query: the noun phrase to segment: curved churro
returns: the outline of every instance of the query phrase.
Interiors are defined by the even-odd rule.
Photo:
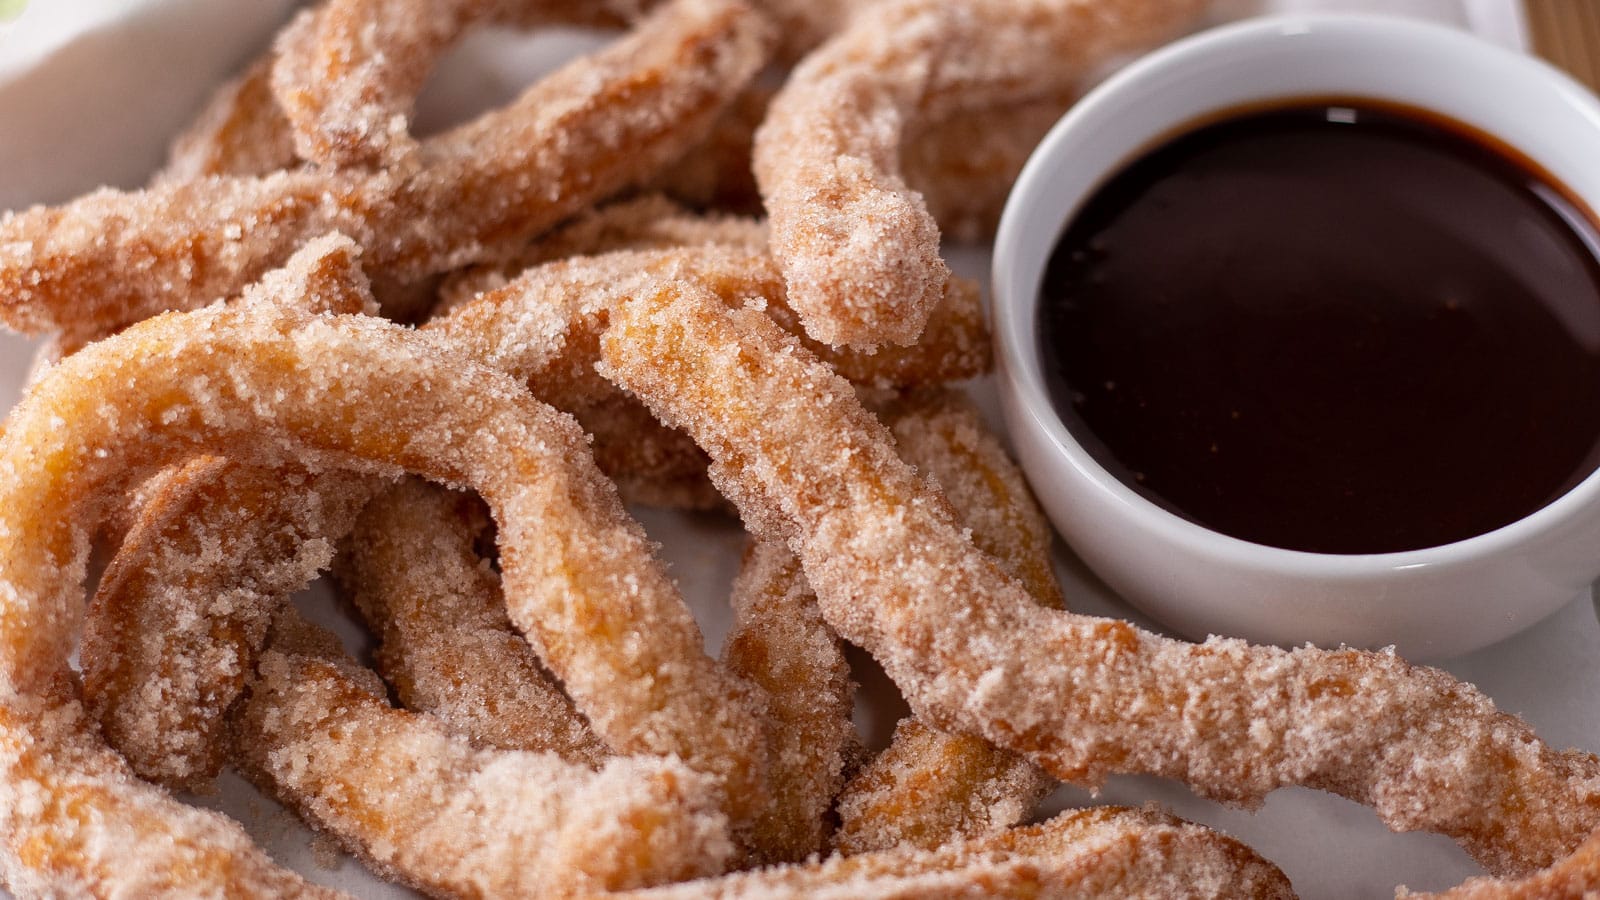
[[[920,717],[937,728],[977,734],[1028,757],[1062,780],[1093,784],[1113,773],[1149,773],[1177,778],[1211,798],[1249,805],[1279,786],[1298,784],[1324,789],[1370,806],[1395,830],[1433,830],[1454,839],[1493,873],[1522,874],[1562,858],[1600,824],[1600,761],[1588,754],[1549,749],[1520,719],[1495,709],[1487,697],[1438,670],[1411,666],[1390,653],[1306,648],[1289,651],[1221,638],[1194,645],[1146,633],[1124,622],[1042,609],[964,536],[942,501],[897,457],[887,431],[861,407],[850,387],[765,319],[686,286],[670,286],[615,308],[602,343],[605,371],[668,422],[690,433],[713,458],[712,476],[757,532],[791,540],[831,626],[879,659]]]
[[[595,767],[609,755],[559,686],[546,674],[525,639],[510,624],[497,575],[480,559],[475,542],[490,522],[480,500],[410,478],[379,496],[367,507],[350,536],[337,571],[346,596],[354,602],[380,642],[375,654],[380,671],[407,709],[432,714],[483,748],[551,751],[574,763]]]
[[[143,473],[192,453],[224,449],[241,462],[271,466],[287,460],[381,474],[403,470],[477,488],[497,514],[506,594],[513,619],[537,639],[544,658],[607,742],[625,753],[679,754],[698,770],[719,776],[734,809],[760,804],[762,742],[745,689],[718,673],[701,648],[701,638],[637,525],[629,521],[609,485],[587,460],[577,424],[528,397],[523,387],[395,326],[365,316],[328,318],[256,303],[156,318],[92,346],[57,365],[13,413],[0,444],[0,739],[0,870],[8,883],[111,889],[171,879],[181,858],[209,859],[179,872],[197,894],[279,875],[258,856],[240,855],[231,829],[215,814],[182,810],[161,791],[138,783],[92,732],[73,698],[68,658],[75,641],[91,524]],[[160,848],[140,855],[127,844],[160,831]]]
[[[546,24],[617,26],[639,17],[644,0],[332,0],[302,13],[277,37],[270,87],[292,128],[293,144],[302,158],[337,165],[393,165],[405,162],[418,148],[409,133],[409,116],[416,97],[444,51],[475,26],[495,22],[530,27]]]
[[[426,142],[415,173],[289,171],[258,178],[219,177],[159,186],[132,193],[102,190],[60,207],[39,207],[0,218],[0,321],[24,334],[58,330],[69,336],[108,334],[162,310],[199,306],[228,295],[281,262],[306,239],[335,229],[350,235],[366,249],[368,266],[400,284],[517,249],[536,233],[618,190],[647,177],[695,143],[764,60],[764,24],[737,0],[673,0],[619,42],[565,67],[531,87],[514,103]]]
[[[270,52],[252,64],[246,71],[217,90],[191,125],[174,140],[165,165],[152,179],[152,184],[187,182],[213,176],[259,176],[291,167],[298,161],[289,124],[271,91],[270,78],[273,56]]]
[[[238,696],[276,607],[290,594],[305,587],[332,560],[335,542],[348,530],[373,489],[368,479],[336,472],[315,476],[296,466],[259,468],[216,457],[202,457],[150,479],[114,510],[112,524],[123,537],[112,545],[120,548],[102,576],[85,624],[81,651],[84,697],[110,742],[142,777],[173,788],[199,789],[219,772],[225,753],[222,731],[224,713]],[[312,313],[373,312],[367,280],[358,263],[359,248],[341,235],[319,238],[297,252],[284,267],[247,289],[240,302],[288,303]]]
[[[1075,92],[956,113],[938,121],[924,123],[906,135],[900,160],[907,186],[921,194],[929,212],[940,229],[944,239],[973,242],[992,239],[1012,187],[1027,160],[1052,126],[1064,115],[1078,97]]]
[[[1023,757],[998,748],[978,736],[943,733],[912,717],[898,724],[890,745],[846,784],[838,802],[840,825],[834,845],[847,855],[907,844],[930,849],[957,839],[982,835],[1026,821],[1056,782]],[[974,544],[1025,586],[1038,605],[1059,610],[1065,605],[1051,565],[1051,531],[1020,471],[965,397],[953,392],[929,391],[891,405],[886,416],[901,458],[938,484],[960,524],[969,530]]]
[[[673,759],[613,758],[596,772],[552,754],[473,750],[427,717],[390,708],[370,671],[353,669],[327,633],[313,631],[288,610],[275,624],[273,643],[263,656],[249,695],[236,716],[238,761],[249,776],[378,872],[434,896],[489,898],[579,897],[719,873],[732,850],[715,783]]]
[[[275,610],[289,594],[302,589],[333,561],[335,539],[350,527],[371,492],[367,478],[340,474],[316,478],[295,469],[260,468],[206,456],[177,471],[147,503],[100,583],[83,636],[84,695],[107,740],[122,753],[139,776],[175,789],[200,789],[216,775],[226,757],[222,731],[226,710],[237,698]]]
[[[617,394],[616,389],[593,373],[598,336],[611,305],[665,280],[690,280],[709,287],[732,306],[754,303],[787,328],[799,329],[791,311],[782,305],[782,283],[768,257],[734,247],[709,245],[653,251],[621,251],[590,258],[574,258],[540,266],[457,307],[430,325],[475,358],[530,381],[541,398],[563,408],[575,408]],[[952,281],[946,313],[918,346],[885,348],[875,354],[813,346],[838,371],[855,382],[871,387],[898,388],[936,384],[981,374],[991,361],[977,288],[965,280]]]
[[[772,224],[771,246],[781,263],[793,307],[801,313],[808,334],[823,343],[863,348],[916,341],[950,274],[939,254],[939,231],[922,198],[905,184],[899,159],[904,137],[921,123],[1055,95],[1072,87],[1100,61],[1176,29],[1203,9],[1207,0],[1149,0],[1112,4],[1078,0],[977,0],[954,4],[941,0],[893,0],[862,9],[845,29],[806,58],[773,100],[766,120],[755,136],[753,166]]]
[[[1238,842],[1198,826],[1155,812],[1105,807],[1062,813],[1046,823],[930,850],[909,847],[769,869],[625,894],[633,900],[846,900],[887,900],[891,898],[1048,897],[1293,898],[1289,882],[1275,867]]]
[[[757,540],[747,548],[732,593],[734,620],[724,644],[724,660],[729,669],[763,688],[767,697],[770,803],[753,824],[748,842],[758,863],[797,862],[822,850],[829,830],[828,814],[843,783],[845,766],[858,740],[852,721],[854,687],[841,642],[821,618],[816,602],[793,555],[782,545]]]

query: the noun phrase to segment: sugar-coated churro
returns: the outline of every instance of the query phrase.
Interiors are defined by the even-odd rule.
[[[889,746],[848,782],[838,801],[840,825],[834,845],[847,854],[885,849],[904,843],[929,849],[960,838],[982,835],[1026,821],[1056,782],[1024,757],[996,747],[979,736],[941,732],[914,718],[899,723]],[[902,458],[937,483],[961,525],[970,530],[973,543],[1024,585],[1037,604],[1062,609],[1063,600],[1050,563],[1051,531],[1022,474],[964,396],[948,391],[927,391],[890,405],[886,418]]]
[[[272,615],[285,596],[306,586],[333,559],[334,543],[351,525],[373,489],[366,479],[341,473],[314,475],[296,466],[259,468],[217,457],[201,457],[149,479],[113,510],[110,525],[118,550],[102,577],[85,624],[81,651],[84,696],[107,738],[141,776],[173,788],[199,789],[217,774],[224,760],[223,715],[239,694]],[[344,236],[329,235],[312,242],[243,295],[242,303],[284,303],[312,313],[374,312],[368,282],[358,263],[360,249]]]
[[[828,816],[843,781],[845,768],[858,740],[852,722],[854,688],[841,643],[823,620],[795,557],[781,544],[758,541],[748,546],[731,595],[735,620],[725,640],[724,658],[728,667],[764,689],[771,756],[769,767],[771,802],[753,824],[749,841],[755,860],[766,863],[799,861],[822,850],[830,828]]]
[[[762,742],[751,702],[703,656],[699,634],[637,525],[628,521],[614,492],[586,457],[577,424],[531,399],[521,385],[395,326],[366,317],[322,317],[264,302],[159,317],[92,346],[57,365],[13,413],[0,446],[0,706],[7,711],[7,746],[25,748],[3,757],[0,870],[11,885],[45,877],[65,886],[116,874],[111,884],[140,884],[171,856],[123,859],[124,840],[164,827],[167,846],[209,851],[221,819],[206,812],[174,818],[164,794],[133,781],[124,763],[111,764],[70,697],[68,657],[76,636],[91,524],[144,473],[194,453],[223,451],[248,464],[349,467],[377,475],[405,470],[478,489],[497,513],[506,594],[517,625],[538,634],[541,654],[603,737],[624,753],[676,754],[722,780],[732,808],[760,804]],[[73,784],[83,784],[96,813],[89,821],[74,813]],[[635,639],[634,623],[648,623],[649,642]],[[79,848],[62,862],[46,848]],[[37,867],[46,857],[61,868],[48,873]],[[26,748],[38,741],[46,766]]]
[[[278,36],[270,81],[272,91],[291,126],[295,149],[306,159],[338,165],[403,164],[418,149],[409,132],[409,117],[414,100],[443,52],[475,26],[495,22],[529,27],[551,23],[606,26],[621,25],[638,17],[645,3],[640,0],[330,0],[303,12]]]
[[[1061,897],[1286,898],[1294,896],[1287,879],[1273,866],[1240,843],[1209,830],[1153,812],[1107,807],[1064,813],[1045,823],[929,850],[909,847],[762,870],[626,894],[634,900],[686,900],[705,897],[720,900],[887,900],[891,898]]]
[[[410,478],[376,498],[363,513],[349,539],[337,570],[345,595],[352,600],[380,641],[375,654],[379,670],[407,709],[432,714],[482,748],[553,751],[571,762],[596,767],[609,753],[508,620],[499,577],[478,554],[476,542],[490,521],[479,499]]]
[[[370,493],[366,478],[333,474],[319,479],[303,471],[240,465],[224,458],[204,457],[178,470],[146,504],[101,581],[85,624],[82,651],[85,699],[108,739],[140,776],[175,789],[200,789],[216,775],[225,760],[224,713],[239,695],[272,616],[285,597],[309,584],[334,558],[333,539],[348,530]]]
[[[922,122],[1056,95],[1071,88],[1100,61],[1178,28],[1205,7],[1205,0],[1150,0],[1113,4],[1079,0],[975,0],[956,4],[935,0],[892,0],[862,9],[845,28],[804,59],[772,101],[767,118],[756,135],[753,166],[771,220],[773,252],[781,262],[792,305],[801,314],[808,334],[824,343],[865,348],[916,341],[950,274],[939,254],[940,233],[921,196],[906,184],[899,158],[905,136]]]
[[[1409,665],[1391,653],[1313,649],[1289,651],[1221,638],[1194,645],[1146,633],[1126,623],[1040,608],[966,537],[945,506],[896,455],[888,431],[861,407],[850,387],[764,318],[685,286],[670,286],[614,309],[602,345],[605,370],[667,421],[689,433],[713,457],[712,478],[758,532],[791,540],[831,626],[878,658],[920,717],[934,727],[977,734],[1029,758],[1061,779],[1093,785],[1109,774],[1137,772],[1179,778],[1207,797],[1249,805],[1284,784],[1325,789],[1370,806],[1395,830],[1433,830],[1454,839],[1493,873],[1522,874],[1563,857],[1600,824],[1600,763],[1593,755],[1549,749],[1520,719],[1497,710],[1483,694],[1438,670]]]
[[[616,389],[594,374],[595,345],[611,304],[656,284],[680,279],[706,285],[731,305],[754,303],[786,327],[799,329],[792,312],[782,305],[782,284],[770,260],[762,254],[720,244],[651,251],[620,251],[593,257],[572,258],[531,269],[504,285],[457,306],[430,326],[490,365],[531,381],[539,397],[566,409],[615,395]],[[970,377],[986,370],[990,359],[978,290],[970,281],[955,280],[942,307],[946,311],[919,345],[867,353],[811,345],[842,374],[865,386],[888,388],[924,386]]]
[[[39,207],[0,218],[0,320],[17,331],[97,337],[166,309],[193,308],[231,294],[283,261],[306,239],[337,229],[361,242],[373,270],[402,283],[513,251],[543,229],[652,174],[694,144],[765,59],[765,25],[737,0],[674,0],[646,19],[630,35],[534,84],[513,104],[426,141],[415,173],[293,170],[260,177],[217,177],[161,185],[137,192],[99,191],[60,207]]]
[[[248,697],[235,717],[239,761],[251,777],[376,870],[431,895],[463,898],[580,897],[717,873],[733,850],[716,783],[673,759],[614,758],[595,771],[546,753],[474,750],[427,716],[391,709],[371,673],[342,658],[330,635],[314,631],[287,611],[274,625],[274,641],[262,657]]]

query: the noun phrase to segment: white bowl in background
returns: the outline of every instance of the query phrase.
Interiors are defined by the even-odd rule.
[[[1162,509],[1125,486],[1090,457],[1057,416],[1045,386],[1037,343],[1036,318],[1041,277],[1059,236],[1082,202],[1123,166],[1185,126],[1240,107],[1303,98],[1367,98],[1419,107],[1475,127],[1522,151],[1594,209],[1600,201],[1600,102],[1551,66],[1452,29],[1393,18],[1341,16],[1265,18],[1212,30],[1171,45],[1131,65],[1092,91],[1049,133],[1024,169],[1005,210],[995,247],[993,312],[1002,407],[1020,458],[1052,521],[1077,553],[1111,587],[1143,611],[1187,636],[1223,634],[1282,644],[1395,646],[1409,658],[1442,658],[1474,650],[1523,630],[1569,602],[1600,575],[1600,474],[1593,474],[1564,496],[1517,522],[1467,540],[1415,551],[1359,555],[1316,554],[1269,547],[1223,535]]]

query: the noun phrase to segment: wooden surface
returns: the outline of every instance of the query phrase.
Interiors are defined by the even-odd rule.
[[[1600,0],[1524,0],[1531,41],[1535,52],[1564,69],[1593,90],[1600,91]]]

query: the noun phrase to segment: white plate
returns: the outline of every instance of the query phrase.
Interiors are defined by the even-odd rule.
[[[69,4],[36,0],[9,37],[0,36],[0,186],[0,207],[65,198],[103,182],[136,185],[159,160],[168,135],[185,120],[209,83],[257,48],[290,1],[217,4],[196,0],[83,0]],[[1285,869],[1304,898],[1387,897],[1402,882],[1416,889],[1442,889],[1479,871],[1451,841],[1432,835],[1392,835],[1365,808],[1325,794],[1295,789],[1279,791],[1255,814],[1223,809],[1172,783],[1148,778],[1116,778],[1097,799],[1064,789],[1054,804],[1161,802],[1181,815],[1223,829],[1250,844]],[[1600,695],[1600,628],[1589,605],[1576,603],[1519,637],[1444,666],[1478,685],[1506,709],[1528,718],[1546,740],[1557,746],[1600,748],[1600,722],[1591,699]],[[715,647],[727,627],[726,596],[743,538],[737,526],[708,517],[640,511],[645,526],[658,540]],[[332,871],[316,867],[308,834],[291,817],[230,776],[218,796],[202,801],[237,816],[276,857],[318,881],[368,897],[405,897],[410,893],[375,881],[350,860]],[[481,35],[433,86],[427,115],[448,119],[467,95],[508,92],[574,45],[558,41],[537,43],[531,63],[506,36]],[[1407,2],[1282,0],[1267,5],[1296,8],[1374,8],[1447,20],[1515,47],[1523,44],[1520,22],[1507,0],[1411,0]],[[1058,567],[1074,608],[1095,614],[1132,615],[1062,550]],[[29,343],[0,334],[0,408],[10,408],[32,355]],[[987,252],[981,248],[954,251],[955,268],[986,283]],[[880,737],[893,724],[888,716],[868,713],[862,724]],[[327,594],[317,589],[300,599],[308,610],[328,610]],[[1261,8],[1254,0],[1228,0],[1230,16]],[[979,383],[974,392],[989,404],[989,387]]]

